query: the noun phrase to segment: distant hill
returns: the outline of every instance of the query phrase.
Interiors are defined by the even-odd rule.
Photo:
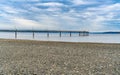
[[[90,32],[90,34],[120,34],[120,32]]]

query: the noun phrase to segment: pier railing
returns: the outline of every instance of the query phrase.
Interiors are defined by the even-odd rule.
[[[72,33],[78,33],[78,36],[89,36],[89,32],[87,31],[67,31],[63,30],[65,31],[61,30],[62,31],[58,30],[0,30],[0,32],[14,32],[15,34],[15,38],[17,38],[18,34],[16,33],[21,32],[28,32],[32,33],[33,40],[35,37],[35,33],[46,33],[47,37],[50,37],[50,33],[59,33],[59,37],[62,37],[62,33],[68,33],[70,37],[72,37]]]

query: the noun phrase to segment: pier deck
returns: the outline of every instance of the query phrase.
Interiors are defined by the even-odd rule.
[[[69,33],[69,36],[72,37],[72,33],[78,33],[79,36],[88,36],[89,34],[89,32],[87,31],[76,31],[62,30],[0,30],[0,32],[15,32],[15,38],[17,38],[17,33],[20,32],[28,32],[32,33],[33,38],[35,38],[35,33],[46,33],[48,38],[49,36],[49,34],[52,33],[59,33],[59,36],[62,37],[62,33]]]

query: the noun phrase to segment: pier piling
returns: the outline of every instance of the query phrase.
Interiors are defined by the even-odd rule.
[[[61,31],[60,33],[60,38],[61,36]]]
[[[35,38],[35,34],[33,30],[33,40]]]
[[[72,32],[70,32],[70,38],[72,36]]]
[[[47,32],[47,37],[49,37],[49,32]]]
[[[17,30],[15,30],[15,39],[17,39]]]
[[[79,37],[81,35],[80,31],[79,33]]]

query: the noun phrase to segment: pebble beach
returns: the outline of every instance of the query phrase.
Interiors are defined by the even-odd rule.
[[[83,43],[57,42],[41,41],[19,40],[1,39],[0,40],[0,75],[120,75],[120,44],[116,44],[90,43]]]

